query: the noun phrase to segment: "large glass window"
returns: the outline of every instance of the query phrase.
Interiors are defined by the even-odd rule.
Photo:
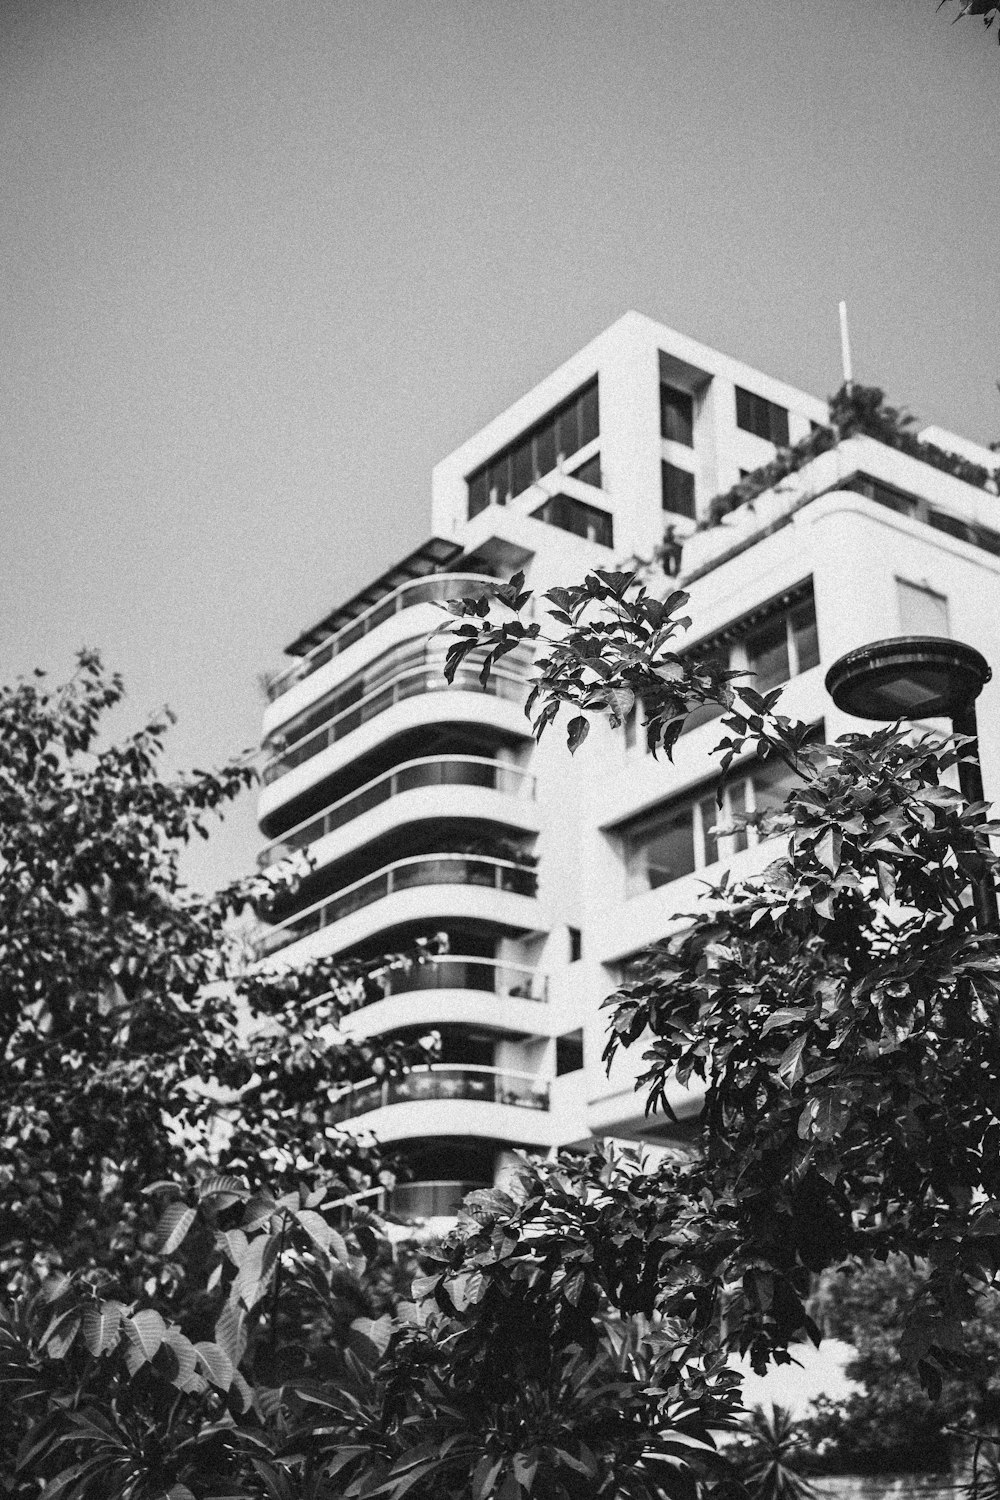
[[[596,377],[548,414],[527,432],[493,456],[488,462],[467,476],[468,494],[468,512],[470,519],[491,503],[501,505],[528,489],[535,480],[552,471],[560,461],[567,459],[599,436],[599,389]]]
[[[764,692],[819,664],[819,647],[814,600],[810,589],[809,597],[794,607],[752,629],[745,638],[746,665],[748,670],[755,674],[751,684],[758,692]]]
[[[689,447],[693,446],[693,398],[691,394],[665,383],[660,384],[660,414],[661,436],[665,439],[683,444]]]
[[[736,410],[738,427],[778,446],[787,446],[789,442],[788,410],[757,394],[736,386]]]
[[[558,494],[550,498],[531,515],[535,518],[609,548],[613,547],[613,518],[610,513],[564,494]]]
[[[678,467],[664,460],[661,464],[661,477],[662,507],[664,511],[694,519],[695,515],[695,481],[694,474],[687,470]]]
[[[626,868],[626,895],[632,896],[656,889],[694,871],[696,867],[694,832],[694,806],[685,803],[645,821],[625,838]]]
[[[736,827],[733,820],[748,814],[774,811],[782,807],[798,778],[783,761],[754,762],[731,775],[724,786],[720,807],[716,785],[668,803],[624,830],[623,837],[627,897],[636,896],[723,861],[762,841],[757,827]]]

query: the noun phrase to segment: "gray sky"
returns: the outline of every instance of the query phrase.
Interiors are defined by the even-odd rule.
[[[299,629],[428,534],[430,466],[630,306],[823,396],[838,384],[837,298],[849,300],[857,374],[921,415],[984,441],[1000,437],[1000,189],[996,161],[1000,55],[994,36],[921,0],[219,0],[3,0],[0,10],[0,465],[2,506],[0,671],[5,679],[39,664],[64,675],[79,644],[96,644],[129,681],[123,729],[166,700],[178,714],[171,763],[207,765],[257,740],[262,699],[255,680]],[[257,844],[250,798],[191,864],[192,878],[206,885],[248,867]]]

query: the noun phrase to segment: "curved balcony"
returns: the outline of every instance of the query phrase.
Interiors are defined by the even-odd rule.
[[[468,786],[492,790],[505,797],[533,801],[535,797],[535,777],[522,769],[483,757],[467,755],[413,758],[333,803],[321,812],[295,825],[265,847],[258,856],[259,867],[265,868],[343,827],[347,823],[398,795],[417,789],[445,786]]]
[[[333,894],[318,901],[273,927],[258,943],[258,955],[265,957],[360,910],[393,894],[427,886],[452,886],[475,887],[532,899],[536,895],[537,877],[532,868],[490,856],[471,856],[459,854],[430,854],[396,861]]]
[[[549,1085],[547,1079],[482,1065],[450,1064],[428,1064],[387,1080],[368,1079],[351,1086],[332,1101],[332,1118],[334,1122],[344,1121],[391,1105],[428,1101],[470,1101],[481,1104],[495,1104],[533,1111],[549,1111]]]
[[[449,955],[414,965],[409,969],[388,969],[367,978],[361,1005],[366,1006],[394,996],[441,989],[461,989],[487,993],[503,998],[513,998],[542,1003],[547,999],[547,976],[530,967],[483,957]]]
[[[486,958],[450,956],[414,966],[411,970],[387,970],[367,978],[343,1024],[345,1030],[358,1039],[414,1027],[431,1029],[444,1025],[472,1026],[506,1035],[531,1036],[547,1033],[549,1022],[547,1017],[548,975],[528,967]]]
[[[425,603],[441,603],[456,597],[478,597],[490,587],[496,586],[496,580],[477,574],[444,574],[405,583],[283,670],[273,676],[267,684],[267,696],[272,702],[390,618],[413,606]]]
[[[478,1181],[428,1180],[397,1184],[390,1192],[388,1206],[391,1213],[401,1218],[413,1218],[456,1217],[466,1196],[474,1191],[491,1188],[492,1183]]]
[[[420,694],[447,691],[474,692],[519,701],[524,694],[525,676],[500,666],[492,671],[485,690],[480,684],[477,669],[473,667],[460,668],[451,684],[444,678],[440,661],[416,666],[403,667],[386,682],[348,707],[335,714],[325,723],[274,756],[264,767],[261,779],[266,787],[398,703]]]

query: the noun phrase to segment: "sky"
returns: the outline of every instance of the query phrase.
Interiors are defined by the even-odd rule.
[[[130,691],[113,727],[127,733],[165,702],[177,713],[168,767],[215,765],[258,741],[263,700],[258,680],[295,634],[428,536],[431,466],[630,307],[821,396],[839,385],[837,300],[848,299],[856,376],[930,421],[986,442],[1000,437],[1000,180],[994,155],[1000,117],[1000,52],[993,33],[926,0],[211,0],[1,0],[0,22],[0,681],[41,666],[61,681],[80,646],[98,646]],[[193,883],[206,889],[250,869],[259,842],[250,795],[185,866]]]

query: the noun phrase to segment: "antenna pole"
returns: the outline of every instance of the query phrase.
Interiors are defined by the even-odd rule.
[[[839,305],[840,334],[843,376],[844,386],[849,394],[853,388],[853,377],[846,301],[840,300]]]

